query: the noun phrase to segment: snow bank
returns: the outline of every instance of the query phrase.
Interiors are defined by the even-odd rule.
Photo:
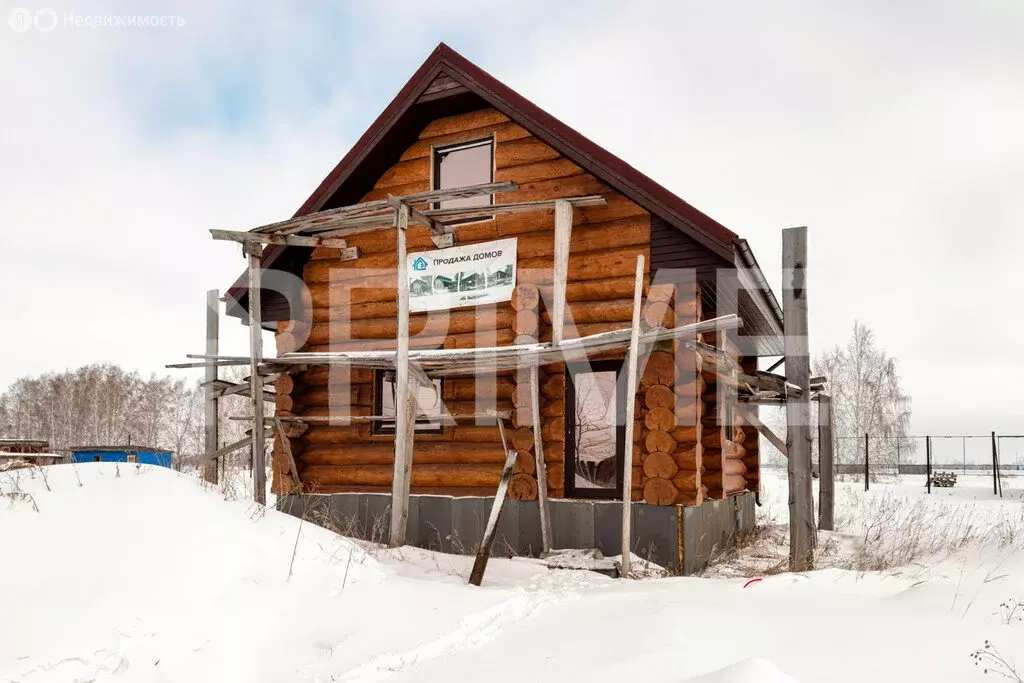
[[[714,683],[985,681],[968,655],[989,639],[1006,655],[1024,662],[1024,623],[1006,623],[998,605],[1008,598],[1024,596],[1024,556],[1019,547],[969,548],[940,563],[867,573],[832,569],[799,575],[779,574],[744,588],[745,579],[670,578],[620,582],[588,571],[549,571],[539,561],[492,559],[482,589],[465,585],[472,559],[407,548],[390,551],[343,538],[294,518],[225,497],[223,493],[164,468],[92,463],[0,473],[0,680],[33,683],[44,681],[453,681],[486,678],[488,683],[644,679]]]
[[[797,683],[795,679],[783,673],[770,662],[759,658],[751,658],[729,666],[718,671],[688,679],[686,679],[686,683]]]

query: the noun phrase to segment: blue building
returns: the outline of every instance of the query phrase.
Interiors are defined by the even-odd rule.
[[[171,468],[173,455],[171,451],[153,447],[141,446],[84,446],[71,448],[71,459],[73,463],[101,462],[137,463],[154,465]]]

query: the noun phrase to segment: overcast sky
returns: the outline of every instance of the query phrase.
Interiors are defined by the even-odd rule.
[[[238,248],[209,240],[208,228],[244,229],[290,216],[442,39],[486,70],[749,240],[770,281],[778,288],[782,227],[809,225],[810,331],[814,352],[845,341],[855,317],[864,321],[898,362],[904,385],[913,397],[915,433],[1024,432],[1018,380],[1024,375],[1024,3],[1019,0],[737,2],[517,3],[453,2],[300,3],[301,12],[259,2],[148,2],[146,13],[181,17],[185,25],[162,28],[76,26],[71,15],[132,15],[140,3],[90,2],[40,4],[0,0],[4,20],[17,7],[55,10],[57,28],[17,32],[0,23],[0,212],[3,314],[0,390],[16,377],[106,360],[148,373],[203,349],[205,290],[226,289],[243,265]],[[232,320],[225,325],[223,351],[244,353],[245,329]]]

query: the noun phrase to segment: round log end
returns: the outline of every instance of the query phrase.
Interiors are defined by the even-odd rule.
[[[660,452],[671,453],[674,451],[677,444],[670,434],[660,430],[652,430],[647,435],[645,439],[645,448],[648,453]]]
[[[536,285],[528,283],[521,283],[514,288],[512,295],[511,302],[513,309],[517,311],[528,310],[534,311],[539,307],[540,297],[540,292]]]
[[[535,500],[538,496],[538,487],[536,479],[532,475],[523,473],[516,473],[509,482],[509,497],[514,500]]]
[[[518,310],[513,324],[513,328],[517,336],[536,336],[539,328],[539,321],[537,313],[532,310]]]
[[[670,432],[675,428],[675,416],[673,412],[667,408],[660,407],[649,410],[646,415],[644,420],[645,426],[649,429]]]
[[[644,486],[644,499],[646,503],[657,505],[670,505],[674,503],[678,494],[678,490],[674,486],[671,481],[661,478],[652,478],[647,481]]]
[[[534,437],[532,429],[528,427],[521,427],[512,431],[510,435],[510,440],[512,447],[521,452],[530,451],[534,446]]]
[[[536,472],[536,461],[534,455],[527,451],[518,451],[515,466],[515,472],[529,475],[534,476]]]
[[[672,354],[666,351],[654,351],[650,355],[644,368],[640,383],[641,388],[645,390],[657,384],[672,385],[675,378],[676,365]]]
[[[659,384],[650,386],[644,394],[644,402],[647,408],[651,409],[660,408],[673,409],[675,402],[675,395],[673,391],[669,386]]]
[[[643,472],[647,477],[656,478],[670,479],[677,473],[678,467],[672,455],[666,452],[655,452],[647,455],[643,461]]]

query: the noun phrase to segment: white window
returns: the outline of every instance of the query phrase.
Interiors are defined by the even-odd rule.
[[[442,394],[443,390],[443,379],[433,379],[433,386],[418,386],[416,420],[414,429],[418,432],[441,433],[444,427]],[[390,371],[378,371],[375,380],[376,414],[388,418],[394,418],[396,414],[396,402],[394,373]],[[374,434],[395,434],[395,419],[379,420],[374,423]]]
[[[433,189],[450,189],[493,182],[494,161],[493,156],[493,139],[488,139],[476,141],[434,149],[434,162]],[[481,195],[477,196],[443,201],[438,204],[437,208],[460,208],[482,206],[490,206],[493,202],[493,195]]]

